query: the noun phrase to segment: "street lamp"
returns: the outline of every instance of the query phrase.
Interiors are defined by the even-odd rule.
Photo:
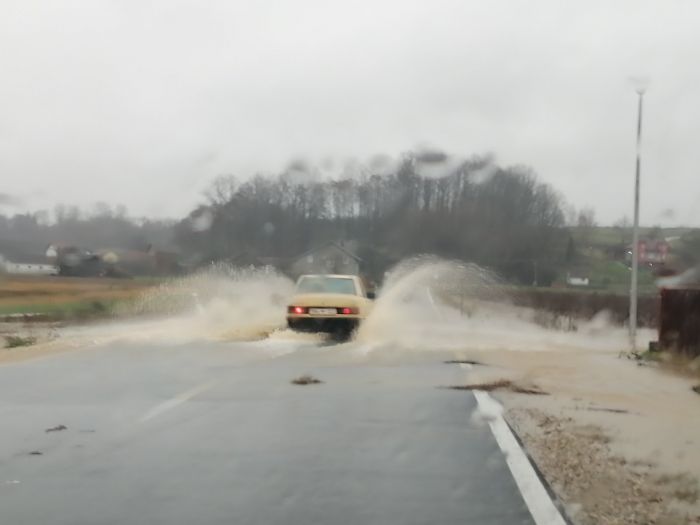
[[[640,185],[641,155],[642,109],[643,111],[643,97],[645,92],[645,88],[638,88],[636,91],[638,95],[638,109],[637,128],[636,151],[635,185],[634,196],[634,215],[633,228],[632,251],[632,266],[630,292],[629,321],[629,333],[631,348],[632,352],[636,352],[637,346],[636,342],[637,322],[638,292],[639,237],[639,207]]]

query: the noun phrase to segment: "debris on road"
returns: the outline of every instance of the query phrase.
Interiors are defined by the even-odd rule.
[[[39,456],[43,455],[43,452],[39,451],[33,451],[29,452],[29,455],[34,456]]]
[[[588,407],[587,410],[592,411],[606,412],[622,414],[630,414],[629,410],[623,409],[612,408],[602,407]]]
[[[320,384],[324,382],[309,375],[303,375],[299,377],[292,380],[291,383],[297,385],[305,385]]]
[[[504,379],[481,383],[476,383],[464,385],[455,385],[447,387],[454,390],[480,390],[489,392],[497,390],[507,390],[516,393],[535,395],[548,395],[550,394],[533,385],[531,386],[526,386],[515,383],[513,381],[505,379]]]
[[[48,428],[44,431],[47,433],[51,432],[55,432],[67,430],[67,428],[66,426],[61,424],[62,425],[55,426],[57,427]]]
[[[692,387],[692,389],[695,393],[700,394],[700,384]]]
[[[480,366],[484,364],[480,362],[475,360],[467,359],[456,359],[454,360],[448,360],[443,362],[446,364],[466,364]]]

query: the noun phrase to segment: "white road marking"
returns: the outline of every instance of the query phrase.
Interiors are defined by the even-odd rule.
[[[208,382],[181,393],[174,397],[157,405],[142,416],[138,421],[142,423],[154,418],[184,403],[190,399],[207,390],[214,386],[215,382]]]
[[[537,525],[566,525],[566,523],[541,482],[534,469],[503,417],[498,414],[488,420],[490,428],[501,450],[505,454],[506,461],[533,519]],[[480,408],[496,402],[486,391],[473,391]]]
[[[487,418],[491,431],[504,455],[508,466],[536,525],[567,525],[520,445],[502,416],[500,404],[485,391],[475,389],[473,393],[477,401],[480,410]],[[474,367],[470,364],[460,364],[461,369],[470,370]],[[476,379],[475,374],[471,374],[472,380]]]

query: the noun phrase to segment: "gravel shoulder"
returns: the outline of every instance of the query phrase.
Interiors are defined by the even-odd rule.
[[[504,404],[506,418],[520,436],[527,450],[564,504],[573,522],[581,525],[644,524],[675,525],[685,523],[700,523],[700,446],[700,420],[697,416],[700,405],[700,396],[691,389],[697,381],[671,373],[653,365],[640,366],[636,361],[618,357],[617,353],[581,350],[524,352],[510,350],[469,354],[488,366],[475,366],[471,379],[486,383],[507,379],[519,388],[496,390],[493,395]],[[513,392],[519,389],[543,391],[549,395],[530,395]]]

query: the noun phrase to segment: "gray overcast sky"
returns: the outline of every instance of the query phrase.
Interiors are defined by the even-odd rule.
[[[593,206],[601,223],[631,215],[636,97],[629,76],[644,74],[652,80],[646,99],[642,201],[642,224],[700,224],[700,146],[700,4],[696,1],[511,1],[373,0],[369,1],[289,0],[282,1],[0,0],[0,194],[0,212],[52,207],[59,202],[88,206],[97,201],[126,204],[132,215],[181,216],[201,199],[201,192],[216,175],[229,172],[244,177],[253,172],[277,170],[292,158],[365,158],[376,153],[395,155],[426,142],[456,154],[493,153],[500,164],[527,164],[576,206]]]

